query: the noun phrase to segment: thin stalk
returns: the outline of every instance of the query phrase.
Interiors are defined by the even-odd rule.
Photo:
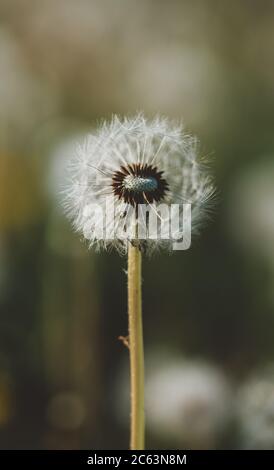
[[[141,252],[138,248],[129,243],[128,252],[128,304],[129,326],[129,343],[130,365],[131,408],[131,424],[130,450],[144,450],[144,445],[145,424],[144,409],[144,357],[143,338],[142,315],[141,275]]]

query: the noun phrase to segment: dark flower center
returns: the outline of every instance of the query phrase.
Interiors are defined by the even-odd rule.
[[[151,165],[138,163],[139,164],[133,164],[126,166],[121,166],[120,170],[116,171],[113,175],[112,180],[113,193],[119,198],[132,205],[151,203],[160,201],[165,195],[168,190],[168,184],[163,175],[163,171],[158,171],[157,167]]]

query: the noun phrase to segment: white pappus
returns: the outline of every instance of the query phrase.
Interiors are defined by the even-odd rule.
[[[74,158],[69,165],[69,180],[65,190],[65,209],[72,221],[75,229],[96,248],[116,247],[120,252],[127,252],[128,241],[138,243],[140,249],[151,251],[163,247],[171,250],[173,242],[178,240],[178,233],[170,233],[169,227],[172,222],[172,211],[164,215],[161,209],[164,204],[169,207],[173,205],[191,204],[191,231],[196,233],[211,209],[214,193],[214,186],[205,164],[197,157],[198,147],[197,139],[185,133],[182,126],[159,116],[149,121],[141,113],[132,118],[120,118],[114,115],[110,122],[105,122],[79,145]],[[156,234],[148,232],[147,216],[141,210],[138,216],[138,223],[142,233],[146,233],[146,239],[136,236],[136,221],[137,207],[148,207],[161,222]],[[93,210],[96,205],[103,208],[113,207],[114,217],[110,230],[110,223],[106,216],[104,227],[113,237],[106,237],[105,232],[99,231],[104,216]]]

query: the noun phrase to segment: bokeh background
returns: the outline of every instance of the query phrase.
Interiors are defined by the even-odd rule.
[[[95,254],[73,233],[62,212],[60,193],[66,164],[81,136],[113,113],[130,114],[142,109],[148,117],[158,113],[183,120],[187,130],[200,136],[202,154],[210,157],[220,198],[213,219],[189,250],[170,256],[164,253],[145,261],[143,270],[145,347],[147,363],[147,448],[274,448],[274,55],[273,0],[245,0],[179,0],[0,0],[0,447],[4,449],[67,449],[71,448],[122,449],[128,447],[128,353],[118,337],[127,333],[125,260],[114,253]]]

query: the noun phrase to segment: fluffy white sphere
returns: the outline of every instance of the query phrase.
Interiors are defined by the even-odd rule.
[[[91,246],[100,247],[114,246],[121,251],[127,251],[128,241],[136,240],[136,235],[132,229],[136,220],[136,207],[142,204],[148,205],[162,221],[164,229],[168,235],[160,238],[154,234],[147,236],[145,242],[139,242],[140,247],[150,250],[161,247],[171,248],[176,236],[170,236],[167,223],[170,223],[170,216],[164,220],[158,211],[161,204],[172,205],[190,203],[191,207],[192,232],[198,230],[208,211],[214,192],[213,184],[204,164],[200,162],[197,156],[197,139],[186,134],[181,126],[159,117],[149,121],[141,113],[135,117],[121,119],[115,115],[109,123],[104,122],[96,131],[89,135],[77,149],[76,155],[69,168],[69,180],[65,193],[65,205],[68,215],[72,219],[75,229],[87,239]],[[104,217],[93,210],[94,205],[114,208],[114,227],[112,239],[108,239],[98,228]],[[143,232],[147,230],[145,217],[143,219]],[[106,221],[104,221],[106,229],[108,229]]]

